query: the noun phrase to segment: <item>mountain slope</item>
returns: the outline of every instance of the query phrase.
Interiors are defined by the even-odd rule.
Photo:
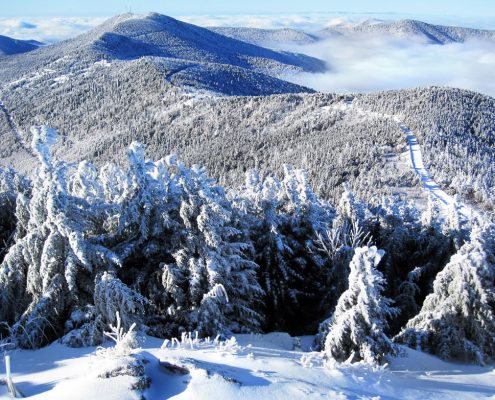
[[[269,75],[226,64],[204,63],[185,61],[171,58],[153,57],[149,57],[145,60],[149,60],[159,71],[163,72],[165,78],[172,86],[197,90],[203,90],[213,92],[219,94],[241,96],[251,96],[255,95],[262,96],[287,93],[310,93],[315,91],[310,89],[279,79],[273,77]]]
[[[275,78],[261,72],[248,56],[253,48],[265,54],[286,55],[244,43],[238,48],[245,53],[234,53],[235,40],[161,15],[152,14],[144,17],[124,15],[113,18],[86,34],[60,44],[0,59],[1,102],[0,115],[0,165],[11,165],[25,172],[30,172],[37,160],[29,153],[30,125],[46,123],[60,130],[63,138],[57,149],[60,156],[71,161],[90,159],[100,163],[124,159],[127,147],[134,140],[143,141],[152,157],[159,158],[172,152],[178,153],[183,160],[206,166],[214,177],[229,185],[238,183],[246,169],[256,167],[264,173],[282,171],[284,162],[308,169],[309,179],[320,195],[330,198],[340,195],[340,184],[348,181],[356,194],[369,198],[378,194],[421,195],[416,177],[408,165],[404,135],[393,120],[379,115],[395,115],[415,132],[433,179],[451,195],[455,192],[489,208],[493,206],[495,195],[495,161],[494,140],[495,99],[467,91],[443,88],[431,88],[349,96],[310,94],[311,90]],[[338,109],[345,99],[353,99],[361,110],[379,113],[373,119]],[[217,61],[225,59],[228,63],[202,61],[201,50]],[[264,65],[288,66],[272,58],[262,60]],[[246,96],[278,94],[264,98]],[[209,38],[223,40],[204,44]],[[235,96],[226,98],[217,94]]]
[[[21,40],[15,39],[5,36],[0,35],[0,56],[17,54],[22,53],[28,52],[38,48],[42,43],[31,40]]]
[[[160,14],[153,13],[145,16],[139,16],[132,14],[124,14],[110,19],[89,32],[72,39],[39,49],[30,54],[20,55],[8,60],[0,60],[0,76],[5,81],[17,79],[29,72],[43,68],[53,68],[53,63],[58,63],[72,69],[86,67],[92,63],[103,59],[112,60],[129,60],[147,56],[167,57],[196,62],[204,62],[230,65],[275,76],[289,72],[315,72],[325,70],[325,65],[323,61],[304,55],[270,50],[221,35],[204,28],[182,22]]]
[[[221,97],[184,92],[184,86],[209,90],[216,81],[220,86],[215,90],[228,94],[242,93],[253,94],[264,88],[255,87],[260,76],[251,75],[253,81],[241,75],[249,70],[227,66],[229,71],[218,70],[218,64],[203,64],[156,57],[146,57],[131,61],[116,60],[106,65],[96,63],[83,73],[63,77],[49,71],[43,76],[7,85],[2,95],[6,107],[26,143],[30,142],[29,126],[40,123],[48,123],[61,131],[63,138],[57,151],[60,156],[73,162],[86,158],[101,162],[124,160],[127,146],[135,139],[146,144],[150,156],[157,158],[175,152],[185,161],[206,166],[214,177],[227,184],[239,182],[245,170],[255,167],[264,172],[281,172],[285,162],[308,169],[308,177],[320,195],[331,198],[340,196],[340,184],[348,181],[357,194],[369,198],[380,193],[394,193],[421,196],[417,179],[407,163],[406,144],[403,133],[391,119],[377,117],[372,119],[339,110],[332,106],[343,101],[345,96],[318,94],[279,95],[266,97]],[[493,121],[495,117],[495,99],[467,91],[442,88],[428,88],[351,96],[361,109],[398,116],[417,134],[433,179],[448,191],[475,196],[475,202],[490,204],[494,183],[489,168],[495,164]],[[0,113],[0,130],[3,134],[2,142],[11,144],[0,148],[2,165],[12,165],[28,172],[33,166],[21,157],[22,149]],[[280,90],[298,89],[280,86]]]
[[[313,43],[319,39],[317,37],[308,33],[289,28],[273,29],[266,29],[243,27],[209,27],[208,29],[220,34],[249,43],[261,46],[269,47],[287,44],[296,45],[301,45]]]
[[[417,36],[430,43],[437,44],[446,44],[450,43],[463,42],[474,39],[495,40],[495,31],[489,30],[474,29],[462,27],[437,25],[415,20],[402,20],[390,22],[379,22],[371,21],[352,26],[346,25],[327,28],[319,32],[319,37],[328,37],[337,34],[347,35],[352,34],[376,34],[389,35],[394,37],[407,38]]]

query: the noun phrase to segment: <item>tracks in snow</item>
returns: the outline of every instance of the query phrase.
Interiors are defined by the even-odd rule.
[[[326,108],[347,112],[351,111],[366,118],[383,118],[390,119],[397,123],[399,128],[405,135],[406,142],[408,147],[408,154],[411,168],[419,176],[422,189],[428,192],[434,198],[439,201],[440,205],[445,211],[455,206],[456,199],[448,194],[435,182],[427,168],[425,167],[418,139],[414,133],[398,116],[368,111],[355,106],[352,101],[348,100]],[[462,204],[457,204],[458,210],[462,218],[469,219],[478,214],[472,208]]]

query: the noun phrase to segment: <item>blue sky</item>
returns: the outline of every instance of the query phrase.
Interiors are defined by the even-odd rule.
[[[32,17],[55,16],[107,16],[129,11],[140,13],[155,11],[171,15],[218,14],[261,14],[314,13],[320,12],[337,13],[394,13],[402,15],[440,15],[470,17],[495,17],[495,1],[491,0],[416,0],[407,2],[396,0],[259,0],[240,1],[232,0],[143,0],[139,1],[117,0],[0,0],[0,17]]]

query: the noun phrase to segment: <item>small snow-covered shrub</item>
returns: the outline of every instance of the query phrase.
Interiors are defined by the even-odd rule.
[[[115,342],[114,346],[110,348],[99,348],[97,351],[100,356],[109,357],[121,357],[128,356],[132,351],[138,347],[139,343],[137,339],[137,334],[135,331],[136,324],[135,323],[131,325],[128,331],[124,331],[124,328],[121,326],[122,322],[118,311],[116,314],[116,326],[110,325],[111,332],[105,332],[103,334]]]
[[[238,344],[237,339],[233,336],[224,340],[218,335],[213,339],[209,337],[204,338],[200,338],[197,331],[193,333],[182,333],[180,340],[176,338],[169,339],[165,339],[160,349],[186,349],[190,350],[201,349],[213,349],[220,352],[233,354],[243,350],[243,347]]]

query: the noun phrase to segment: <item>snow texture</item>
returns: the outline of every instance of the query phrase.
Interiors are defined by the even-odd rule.
[[[311,351],[310,347],[313,337],[292,338],[286,334],[274,333],[265,335],[237,335],[235,341],[210,343],[186,340],[161,349],[162,341],[148,336],[140,349],[136,350],[130,357],[131,361],[141,357],[145,359],[145,373],[151,380],[151,386],[142,393],[147,400],[173,399],[204,400],[213,398],[218,400],[245,399],[293,399],[300,398],[315,399],[320,398],[343,399],[386,399],[443,400],[447,398],[472,399],[493,398],[495,391],[493,368],[448,363],[426,354],[404,347],[407,357],[392,359],[387,369],[378,369],[360,365],[349,367],[327,367],[320,354]],[[13,378],[17,387],[27,398],[34,399],[64,400],[111,399],[119,400],[140,398],[141,392],[129,389],[138,378],[128,375],[100,378],[105,371],[116,370],[129,362],[129,358],[103,359],[96,356],[94,347],[74,349],[55,343],[40,350],[11,352]],[[159,360],[188,369],[186,375],[177,374],[159,365]],[[6,386],[0,385],[0,397],[7,397]],[[0,376],[4,373],[3,364],[0,368]]]

